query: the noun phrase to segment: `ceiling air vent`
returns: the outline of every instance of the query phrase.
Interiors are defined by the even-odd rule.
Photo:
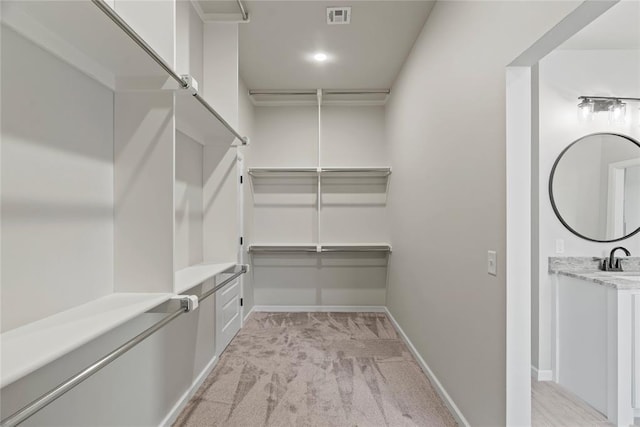
[[[349,24],[351,19],[351,7],[327,7],[327,24],[331,25],[344,24]]]

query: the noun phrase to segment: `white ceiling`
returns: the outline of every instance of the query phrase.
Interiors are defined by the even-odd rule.
[[[640,0],[624,0],[614,6],[598,18],[559,47],[559,49],[640,49]]]
[[[434,2],[428,1],[264,1],[243,2],[250,15],[250,23],[240,25],[240,74],[249,89],[303,89],[324,88],[339,89],[390,88],[425,22]],[[350,25],[326,25],[326,10],[327,6],[352,6],[352,19]],[[204,13],[219,13],[225,8],[230,12],[237,8],[237,3],[199,0]],[[326,52],[330,59],[322,64],[314,63],[309,56],[318,51]]]

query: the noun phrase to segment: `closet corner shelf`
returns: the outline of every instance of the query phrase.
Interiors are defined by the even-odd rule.
[[[176,294],[181,294],[209,279],[236,267],[237,263],[233,262],[226,263],[208,264],[204,263],[191,266],[185,268],[177,271],[175,274],[175,279],[174,290]]]
[[[208,108],[196,100],[194,96],[189,93],[183,93],[177,92],[175,99],[176,130],[181,132],[193,139],[204,146],[211,145],[230,145],[236,137],[228,130],[222,122],[222,117],[218,120],[214,117]]]
[[[338,244],[323,244],[319,245],[313,244],[255,244],[249,245],[248,250],[251,253],[319,253],[342,252],[379,252],[390,253],[392,249],[391,245],[387,243],[355,243],[351,244],[343,243]]]
[[[203,145],[231,143],[235,138],[244,139],[200,94],[194,94],[175,70],[103,0],[43,1],[8,0],[2,2],[2,23],[112,90],[176,90],[176,127]]]
[[[248,174],[256,178],[263,177],[267,177],[288,176],[292,177],[309,176],[332,176],[367,177],[388,177],[391,173],[391,167],[333,167],[311,168],[285,168],[275,167],[273,168],[265,167],[248,168]]]
[[[0,387],[4,387],[48,364],[62,356],[71,352],[85,344],[168,300],[174,294],[166,293],[114,293],[6,332],[0,334]]]

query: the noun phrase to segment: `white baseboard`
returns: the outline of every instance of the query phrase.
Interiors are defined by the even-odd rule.
[[[429,379],[455,419],[458,425],[469,427],[470,425],[460,410],[439,381],[403,330],[388,309],[385,307],[385,312],[389,317],[394,326],[398,331],[425,374]]]
[[[243,319],[243,324],[247,321],[248,317],[254,312],[255,308],[255,306],[253,306],[246,314]]]
[[[386,312],[386,307],[382,306],[321,306],[313,305],[291,306],[269,305],[255,305],[252,310],[252,312]]]
[[[533,366],[531,366],[531,376],[538,381],[553,381],[553,371],[551,370],[540,370],[537,368]]]
[[[160,424],[161,427],[167,426],[171,426],[176,420],[191,398],[199,388],[217,364],[218,360],[218,356],[216,354],[194,381],[191,386],[180,398]]]

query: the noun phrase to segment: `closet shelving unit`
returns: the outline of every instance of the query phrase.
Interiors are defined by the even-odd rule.
[[[113,90],[135,91],[164,90],[176,90],[175,111],[177,128],[204,145],[214,142],[219,145],[223,141],[231,143],[235,137],[244,145],[247,141],[195,90],[189,86],[187,79],[179,74],[103,0],[49,1],[30,1],[10,0],[2,3],[2,21],[17,32],[60,57],[76,68]]]
[[[214,144],[220,145],[245,144],[246,140],[195,90],[189,86],[188,79],[180,75],[121,17],[103,0],[51,1],[2,1],[2,24],[59,59],[115,92],[173,92],[175,127],[203,145]],[[222,280],[242,267],[233,262],[194,265],[175,272],[172,279],[160,284],[151,279],[133,285],[116,283],[112,293],[40,318],[0,334],[1,359],[0,387],[6,386],[132,319],[166,302],[177,294],[188,290],[208,279]],[[31,304],[15,302],[24,310]]]
[[[167,301],[172,297],[172,293],[115,293],[85,304],[6,332],[1,335],[2,351],[2,370],[0,388],[13,382],[31,373],[58,358],[74,350],[143,313]]]
[[[281,184],[288,179],[299,181],[311,178],[317,192],[316,207],[316,213],[317,221],[316,225],[317,243],[265,243],[261,242],[248,245],[248,252],[257,255],[263,254],[326,253],[353,253],[357,252],[384,253],[390,254],[392,250],[391,244],[382,242],[326,243],[322,242],[322,231],[323,179],[332,180],[332,186],[344,179],[348,182],[374,180],[384,182],[386,191],[391,168],[378,166],[368,167],[336,167],[322,166],[321,156],[322,138],[322,114],[323,96],[343,97],[364,96],[373,102],[379,102],[379,97],[386,101],[389,90],[326,90],[318,89],[314,91],[250,91],[249,94],[256,99],[263,97],[270,100],[264,105],[284,105],[288,102],[297,103],[296,97],[303,97],[301,105],[305,105],[314,94],[318,110],[317,167],[250,167],[247,171],[256,184],[274,179]],[[279,96],[284,97],[282,103],[272,101]]]
[[[207,264],[205,263],[193,265],[176,271],[175,276],[174,293],[179,294],[186,292],[207,280],[222,274],[232,274],[237,265],[234,261],[227,263],[217,263]]]
[[[255,178],[263,177],[294,176],[298,177],[305,176],[332,176],[336,177],[340,176],[359,177],[388,177],[391,173],[391,168],[387,167],[359,167],[355,168],[339,167],[305,168],[278,168],[259,167],[248,169],[248,174]]]

